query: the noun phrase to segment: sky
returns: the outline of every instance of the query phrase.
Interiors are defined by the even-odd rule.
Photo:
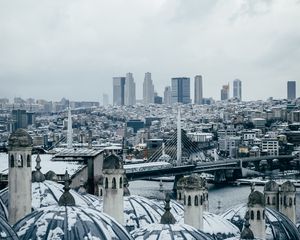
[[[63,97],[73,100],[101,101],[104,93],[109,94],[110,102],[112,101],[112,77],[125,76],[127,72],[132,72],[136,83],[136,97],[142,99],[142,86],[145,72],[151,72],[155,90],[162,96],[165,86],[171,85],[171,78],[185,76],[191,78],[191,97],[193,97],[194,76],[199,74],[203,76],[203,87],[204,97],[212,97],[216,100],[220,99],[220,90],[223,85],[229,83],[232,91],[232,81],[238,77],[242,82],[242,95],[244,100],[266,99],[271,96],[278,98],[286,98],[286,81],[295,80],[299,89],[300,81],[300,0],[63,0],[0,0],[0,98],[4,97],[12,99],[16,97],[52,100],[59,100]]]

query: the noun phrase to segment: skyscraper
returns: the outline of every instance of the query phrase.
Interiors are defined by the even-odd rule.
[[[165,86],[164,95],[164,104],[169,105],[171,105],[172,101],[171,103],[171,92],[172,94],[171,89],[171,88],[172,87],[168,86],[166,88]]]
[[[104,92],[103,97],[103,106],[105,106],[109,105],[109,98],[108,94],[105,94]]]
[[[201,75],[197,75],[196,77],[195,75],[194,82],[194,103],[197,104],[202,104],[203,92],[202,77]]]
[[[124,105],[125,89],[125,77],[114,77],[113,80],[113,104],[116,105]]]
[[[173,78],[171,79],[172,91],[172,96],[171,94],[172,99],[172,103],[176,103],[178,102],[186,104],[191,102],[190,95],[190,78],[185,77],[181,77],[179,78]]]
[[[296,81],[288,81],[287,84],[287,97],[289,100],[293,100],[296,99]]]
[[[221,101],[228,100],[229,98],[229,84],[227,85],[223,85],[221,91]]]
[[[236,78],[233,82],[233,98],[237,98],[238,100],[242,100],[242,84],[241,80],[237,79]]]
[[[149,105],[147,104],[154,103],[154,87],[153,82],[151,78],[151,74],[152,73],[148,72],[144,74],[146,75],[145,76],[143,84],[143,100],[144,104]]]
[[[132,73],[128,73],[126,74],[125,87],[125,105],[135,105],[136,103],[136,88]]]

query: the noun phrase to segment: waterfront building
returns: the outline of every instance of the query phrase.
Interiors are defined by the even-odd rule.
[[[190,95],[190,78],[184,77],[180,77],[178,78],[172,78],[171,80],[172,94],[171,96],[172,100],[171,100],[173,104],[176,103],[180,103],[187,104],[191,102]]]

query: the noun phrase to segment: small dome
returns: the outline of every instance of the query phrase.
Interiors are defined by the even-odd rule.
[[[131,232],[132,237],[137,240],[158,239],[168,240],[185,239],[209,240],[213,240],[213,238],[202,232],[188,225],[182,224],[176,224],[172,225],[164,224],[151,224],[144,228],[138,229],[134,231]]]
[[[123,227],[113,219],[107,215],[100,212],[92,208],[75,206],[59,206],[55,205],[42,208],[29,214],[15,224],[13,228],[21,239],[25,240],[50,239],[119,239],[121,240],[132,239],[131,237]]]
[[[185,185],[186,179],[185,177],[181,177],[177,182],[177,186],[176,184],[177,190],[182,190],[183,189]]]
[[[296,189],[293,183],[289,181],[284,182],[281,186],[281,192],[295,192],[296,190]]]
[[[204,182],[202,176],[201,178],[199,174],[194,174],[187,176],[185,182],[185,186],[183,187],[191,189],[197,188],[195,189],[202,188],[203,188]]]
[[[117,155],[113,154],[110,155],[104,159],[103,164],[103,169],[121,169],[122,167],[122,161]]]
[[[14,240],[18,240],[19,239],[16,233],[15,232],[4,218],[0,217],[0,239]]]
[[[266,239],[271,240],[289,240],[300,239],[300,235],[295,224],[290,221],[286,216],[279,212],[270,208],[266,208],[266,214],[265,212],[266,220]],[[246,204],[243,204],[236,206],[229,209],[224,213],[221,216],[230,221],[234,224],[240,229],[242,229],[244,222],[244,218],[246,213],[248,209]]]
[[[63,193],[64,191],[64,185],[51,181],[46,180],[43,182],[36,182],[32,183],[32,209],[35,210],[39,209],[39,208],[57,204],[59,199]],[[85,206],[93,206],[97,204],[96,198],[93,198],[93,201],[91,201],[91,198],[83,196],[79,194],[75,191],[74,190],[70,190],[70,192],[73,196],[75,200],[76,205]],[[0,198],[7,207],[8,207],[8,188],[4,188],[0,193]]]
[[[32,139],[30,135],[23,129],[18,129],[10,135],[8,142],[8,146],[11,147],[28,147],[32,146]]]
[[[273,192],[278,192],[279,190],[279,186],[275,181],[271,180],[272,181],[269,181],[265,184],[264,189],[264,191]]]
[[[54,172],[50,170],[51,171],[49,171],[45,174],[45,178],[46,180],[57,181],[58,179],[58,178],[55,172]]]
[[[249,206],[252,206],[257,204],[263,206],[265,205],[265,200],[264,196],[261,192],[257,191],[253,191],[255,192],[251,192],[248,198],[248,202]]]

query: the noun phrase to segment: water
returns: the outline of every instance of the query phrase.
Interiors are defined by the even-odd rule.
[[[217,186],[210,184],[208,185],[209,193],[209,211],[213,213],[218,213],[223,212],[227,209],[235,206],[242,203],[247,203],[248,197],[251,191],[250,186],[241,185],[239,186],[227,185],[229,186]],[[159,182],[153,181],[131,181],[129,188],[131,194],[136,195],[140,195],[149,198],[164,199],[164,193],[158,190],[160,189]],[[173,186],[173,182],[164,182],[163,187],[164,191],[171,191]],[[297,206],[296,214],[297,218],[297,222],[300,222],[300,208]],[[300,189],[297,189],[296,201],[300,204]],[[263,191],[263,186],[255,186],[255,190]],[[220,200],[220,209],[218,209],[219,202]]]

